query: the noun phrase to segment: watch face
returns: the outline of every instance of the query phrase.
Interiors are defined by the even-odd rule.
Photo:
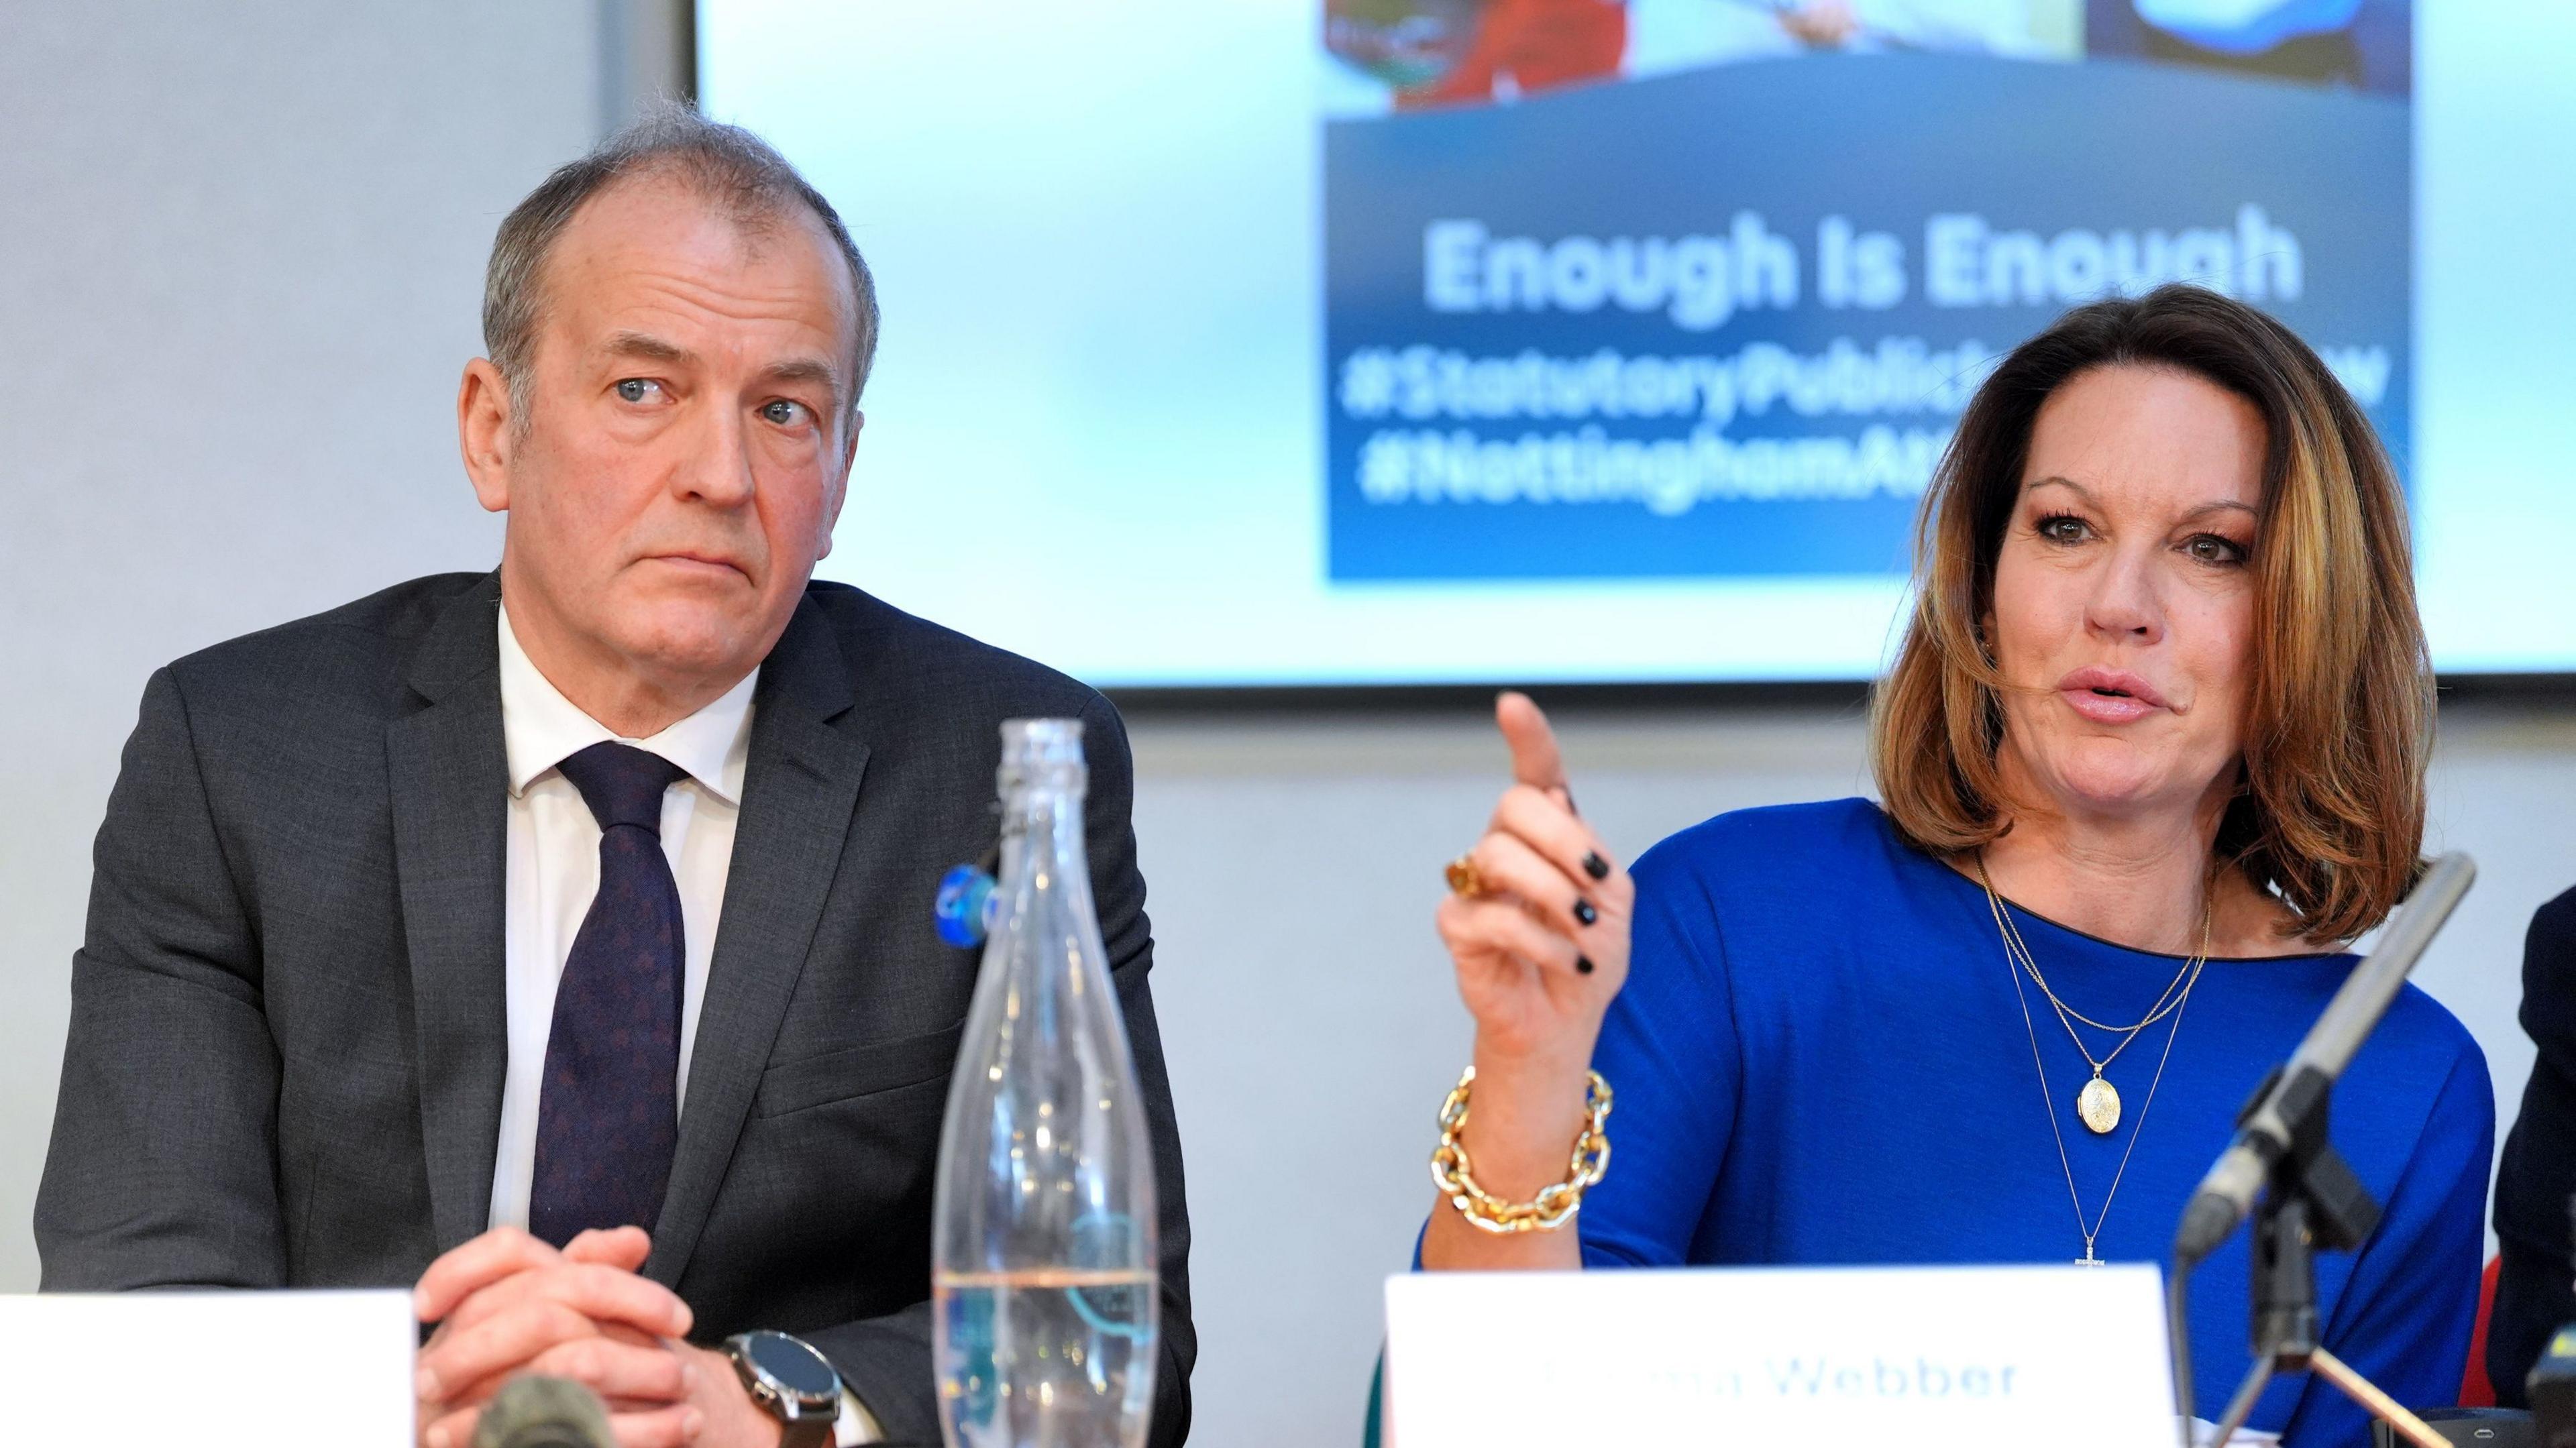
[[[764,1331],[748,1334],[744,1340],[743,1353],[752,1366],[794,1396],[810,1399],[833,1398],[839,1391],[839,1379],[829,1363],[805,1343],[781,1333]]]

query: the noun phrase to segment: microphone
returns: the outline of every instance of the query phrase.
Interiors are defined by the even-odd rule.
[[[516,1377],[505,1383],[479,1415],[472,1448],[616,1448],[602,1401],[584,1385],[565,1378],[529,1374]]]
[[[2288,1061],[2258,1092],[2240,1120],[2237,1136],[2204,1179],[2184,1213],[2175,1246],[2177,1271],[2185,1270],[2223,1242],[2248,1215],[2274,1164],[2292,1151],[2302,1128],[2319,1118],[2330,1087],[2389,1008],[2415,964],[2475,878],[2475,865],[2465,853],[2453,852],[2437,858],[2370,955],[2354,968]],[[2331,1160],[2328,1175],[2339,1173],[2352,1211],[2375,1223],[2377,1208],[2339,1160]]]

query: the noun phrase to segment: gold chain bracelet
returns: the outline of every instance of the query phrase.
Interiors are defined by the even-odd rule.
[[[1531,1202],[1506,1202],[1486,1191],[1474,1179],[1468,1153],[1460,1138],[1468,1121],[1470,1093],[1476,1070],[1470,1066],[1443,1102],[1438,1119],[1442,1134],[1431,1158],[1431,1174],[1436,1186],[1472,1226],[1495,1235],[1557,1230],[1577,1216],[1585,1192],[1604,1178],[1611,1151],[1605,1123],[1612,1107],[1612,1089],[1597,1071],[1589,1072],[1586,1098],[1587,1122],[1574,1143],[1566,1180],[1543,1187]]]

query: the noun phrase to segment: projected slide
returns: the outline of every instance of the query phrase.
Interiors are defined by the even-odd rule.
[[[1908,530],[1965,401],[1997,357],[2074,303],[2184,278],[2263,306],[2318,348],[2380,430],[2409,495],[2421,605],[2444,671],[2576,671],[2576,351],[2576,175],[2556,155],[2576,129],[2576,7],[2319,0],[1133,0],[1065,7],[992,0],[699,0],[700,98],[770,137],[837,203],[878,276],[885,322],[848,504],[821,573],[1108,687],[1865,679],[1881,666],[1905,602]]]
[[[1329,558],[1335,580],[1848,574],[1902,569],[1911,519],[1959,411],[1993,357],[2072,304],[2180,279],[2264,305],[2321,349],[2397,453],[2405,452],[2410,140],[2402,17],[2384,86],[2255,83],[2128,46],[2075,65],[2073,12],[2046,26],[2019,0],[1826,6],[1692,0],[1697,32],[1638,57],[1627,24],[1647,0],[1331,0],[1322,32],[1337,58],[1384,83],[1377,113],[1331,119],[1324,140]],[[1829,42],[1799,16],[1831,7],[1845,18]],[[2174,155],[2224,159],[2176,168]]]

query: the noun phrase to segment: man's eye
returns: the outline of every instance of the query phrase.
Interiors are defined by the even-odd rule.
[[[767,420],[778,426],[792,426],[799,422],[804,409],[800,403],[784,400],[774,400],[765,404],[761,410],[761,415]]]
[[[652,399],[662,388],[659,383],[649,379],[631,378],[621,380],[615,384],[615,391],[622,400],[632,404],[639,404]]]

